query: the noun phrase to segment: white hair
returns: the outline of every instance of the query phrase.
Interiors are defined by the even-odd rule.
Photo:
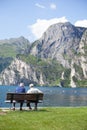
[[[20,87],[23,87],[24,85],[24,83],[20,83]]]
[[[30,88],[35,86],[33,85],[35,84],[30,84],[29,86]]]

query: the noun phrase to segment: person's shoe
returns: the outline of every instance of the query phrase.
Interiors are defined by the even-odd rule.
[[[35,111],[37,111],[37,108],[34,108]]]
[[[32,110],[31,106],[29,109],[30,110]]]
[[[14,106],[13,108],[10,109],[14,111],[15,111],[15,110]]]

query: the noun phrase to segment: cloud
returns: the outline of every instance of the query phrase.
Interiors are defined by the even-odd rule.
[[[75,21],[75,26],[83,27],[87,27],[87,20],[80,20],[76,22]]]
[[[28,27],[31,31],[31,32],[36,39],[39,39],[42,35],[47,29],[47,28],[53,24],[61,22],[63,23],[69,21],[64,17],[60,17],[62,18],[55,18],[47,20],[45,19],[37,19],[36,23],[33,24],[28,26]]]
[[[43,9],[46,7],[38,3],[36,3],[35,6],[36,6]]]
[[[51,2],[50,7],[51,9],[55,10],[56,8],[56,4],[52,3]]]
[[[55,10],[56,8],[56,4],[52,3],[49,5],[47,6],[49,7],[45,7],[44,5],[37,3],[34,5],[39,8],[43,8],[42,9],[50,7],[50,9]]]

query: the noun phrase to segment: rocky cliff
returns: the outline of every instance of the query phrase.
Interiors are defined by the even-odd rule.
[[[83,34],[79,43],[77,54],[73,57],[71,64],[71,86],[75,86],[76,87],[79,80],[79,85],[82,86],[83,86],[84,83],[84,86],[87,86],[87,81],[86,83],[87,77],[87,29]],[[74,85],[72,85],[72,82],[74,82]]]
[[[41,72],[39,76],[40,76],[38,80],[36,72],[35,69],[36,68],[32,66],[28,64],[27,64],[24,62],[20,60],[16,59],[14,59],[14,60],[8,68],[7,68],[1,73],[0,78],[0,85],[4,84],[5,85],[15,85],[19,83],[20,82],[24,82],[25,84],[26,85],[27,85],[31,82],[38,83],[40,85],[44,85],[43,76],[42,78],[42,74]]]

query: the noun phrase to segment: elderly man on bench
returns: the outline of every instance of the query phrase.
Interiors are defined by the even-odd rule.
[[[43,92],[38,89],[34,87],[34,84],[30,84],[29,87],[30,89],[26,92],[29,93],[41,93]],[[27,105],[31,111],[31,108],[32,110],[30,103],[30,101],[27,101]],[[35,105],[34,110],[37,110],[37,103],[39,102],[35,102]],[[32,100],[32,102],[33,102],[33,101]]]

